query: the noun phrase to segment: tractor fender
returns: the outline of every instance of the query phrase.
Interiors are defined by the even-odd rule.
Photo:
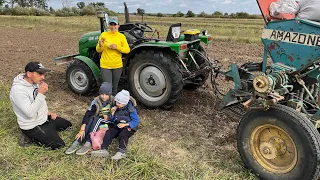
[[[100,68],[89,58],[84,56],[78,55],[80,56],[76,56],[73,58],[81,61],[85,63],[91,70],[94,76],[95,78],[96,76],[96,78],[100,76],[101,74]]]
[[[176,54],[176,52],[174,51],[168,46],[153,44],[144,44],[137,46],[131,50],[129,54],[126,57],[124,63],[125,63],[125,67],[128,67],[130,63],[130,61],[135,55],[136,54],[140,53],[143,50],[150,49],[155,50],[159,50],[164,51],[169,53],[173,53]]]

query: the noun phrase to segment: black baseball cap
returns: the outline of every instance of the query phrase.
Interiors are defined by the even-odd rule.
[[[45,69],[43,65],[39,62],[30,62],[26,65],[25,70],[25,72],[39,72],[37,73],[43,74],[50,71],[49,69]]]

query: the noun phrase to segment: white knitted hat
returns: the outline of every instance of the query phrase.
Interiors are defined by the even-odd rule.
[[[130,93],[126,90],[121,90],[121,91],[117,93],[115,97],[115,101],[125,105],[127,105],[130,99]]]

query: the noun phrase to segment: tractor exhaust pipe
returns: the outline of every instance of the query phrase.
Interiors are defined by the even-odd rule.
[[[124,7],[125,19],[125,23],[130,23],[129,12],[125,1],[124,3],[124,5],[125,9]]]
[[[104,32],[104,24],[105,12],[101,11],[99,11],[97,12],[97,16],[100,20],[100,23],[101,33]]]

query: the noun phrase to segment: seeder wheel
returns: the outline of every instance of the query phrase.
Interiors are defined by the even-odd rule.
[[[275,179],[279,180],[288,179],[316,179],[319,177],[320,165],[320,136],[317,130],[311,122],[305,116],[286,106],[278,105],[270,107],[268,111],[255,110],[251,110],[244,115],[238,127],[237,140],[238,149],[242,159],[246,166],[261,179]]]

